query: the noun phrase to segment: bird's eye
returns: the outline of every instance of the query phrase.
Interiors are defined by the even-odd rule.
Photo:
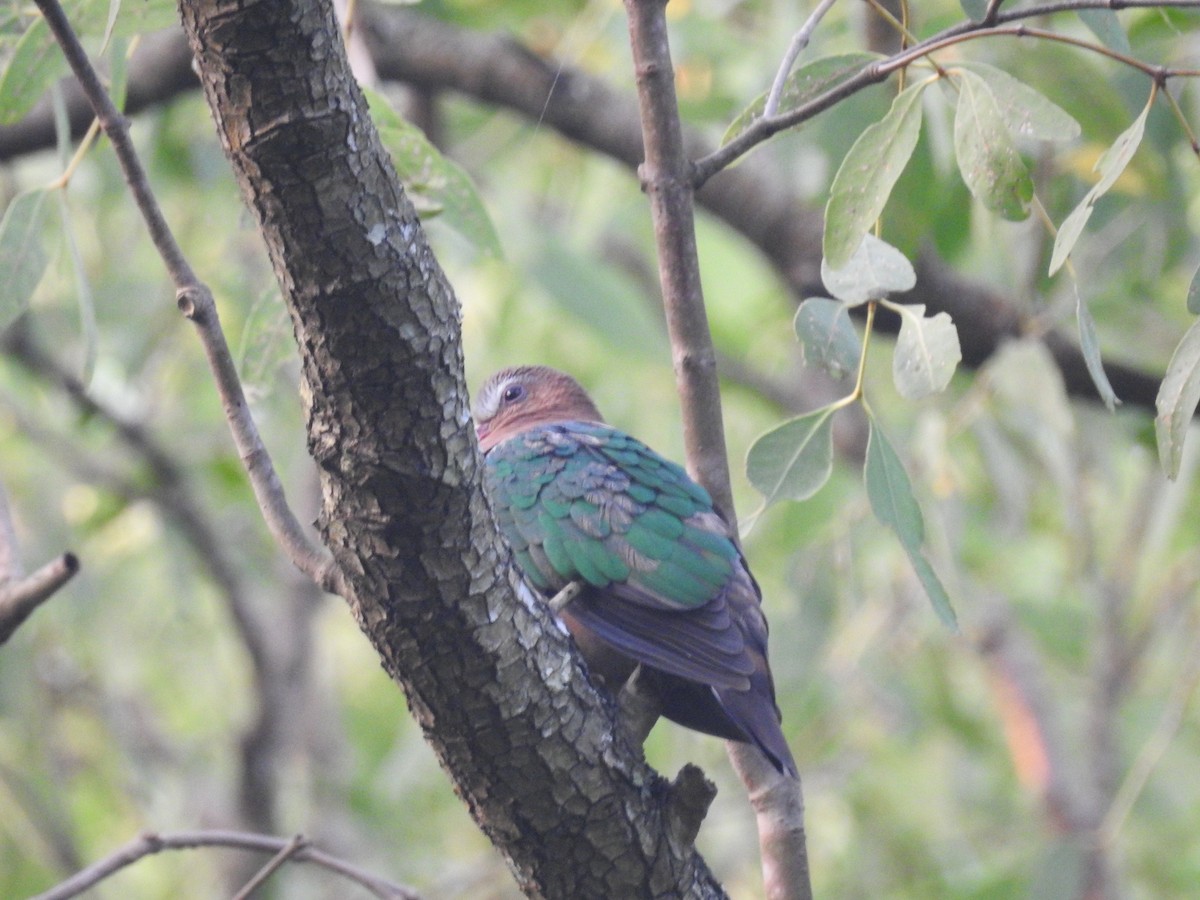
[[[525,386],[518,384],[512,384],[505,388],[502,394],[502,400],[506,403],[514,403],[524,398],[526,394]]]

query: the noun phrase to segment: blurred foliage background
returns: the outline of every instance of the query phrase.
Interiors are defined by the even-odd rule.
[[[771,507],[745,535],[746,550],[764,594],[784,727],[804,777],[811,864],[819,897],[1076,897],[1087,842],[1105,840],[1123,897],[1186,896],[1200,881],[1200,782],[1194,776],[1200,732],[1189,704],[1200,670],[1195,452],[1173,485],[1159,473],[1150,412],[1068,401],[1054,364],[1034,333],[957,376],[946,394],[913,405],[892,389],[887,337],[874,339],[867,395],[905,460],[930,531],[926,550],[953,598],[963,631],[953,635],[937,621],[897,542],[871,515],[853,448],[838,456],[833,479],[810,502]],[[27,568],[70,548],[82,559],[82,573],[0,649],[0,897],[33,895],[142,832],[253,824],[240,804],[244,742],[257,717],[256,672],[200,531],[216,540],[250,611],[287,610],[294,634],[270,636],[289,653],[296,714],[279,729],[269,757],[278,794],[264,820],[435,898],[517,897],[503,864],[471,822],[342,602],[313,595],[270,543],[240,468],[204,360],[128,196],[110,149],[101,141],[75,173],[66,196],[97,319],[94,369],[82,403],[69,387],[90,352],[61,219],[49,221],[50,269],[0,355],[0,471]],[[430,235],[461,299],[470,383],[503,365],[537,361],[569,370],[589,387],[609,419],[677,460],[683,454],[668,342],[661,323],[648,210],[634,174],[536,122],[447,93],[434,95],[440,147],[470,173],[500,235],[504,258],[488,256],[435,216]],[[306,452],[290,323],[198,92],[136,116],[132,128],[157,193],[193,265],[214,289],[259,422],[296,507],[315,516],[315,476]],[[1176,121],[1160,103],[1126,176],[1098,207],[1075,261],[1107,357],[1161,373],[1190,320],[1184,300],[1196,261],[1198,163]],[[931,96],[926,131],[884,217],[883,236],[908,252],[932,245],[960,272],[1001,290],[1043,322],[1073,329],[1070,282],[1043,277],[1050,240],[1040,222],[1003,223],[973,204],[944,148],[950,123]],[[765,381],[785,392],[805,378],[792,325],[796,300],[754,246],[701,212],[697,223],[706,296],[718,351],[754,377],[725,382],[725,414],[740,513],[748,523],[759,505],[739,462],[754,438],[790,414],[757,388]],[[782,0],[672,0],[671,31],[684,117],[715,139],[769,81],[803,13]],[[1059,222],[1087,188],[1092,163],[1146,102],[1147,79],[1084,51],[988,39],[949,52],[994,63],[1042,90],[1080,120],[1083,137],[1065,150],[1027,152],[1051,218]],[[549,58],[633,91],[623,9],[613,0],[560,3],[429,0],[417,11],[472,30],[501,30]],[[760,892],[753,815],[718,741],[660,723],[646,747],[651,763],[667,774],[692,759],[721,786],[700,836],[700,849],[735,898]],[[878,86],[754,152],[781,184],[820,207],[842,156],[863,127],[885,112],[895,85]],[[108,897],[210,897],[229,892],[238,853],[208,849],[149,858],[107,882]],[[1121,19],[1140,58],[1180,65],[1196,58],[1195,14],[1129,11]],[[862,48],[865,5],[840,4],[818,30],[807,58]],[[53,150],[15,159],[0,172],[5,195],[54,180],[63,168]],[[309,866],[282,873],[279,897],[354,897],[351,886]],[[920,4],[921,35],[962,19],[956,3]],[[1070,824],[1062,793],[1083,801],[1100,833]],[[1179,98],[1192,123],[1200,121],[1191,87]]]

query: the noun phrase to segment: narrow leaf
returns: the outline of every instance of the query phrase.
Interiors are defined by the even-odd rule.
[[[1081,350],[1087,369],[1100,397],[1110,412],[1121,402],[1116,396],[1104,370],[1095,321],[1076,284],[1075,289],[1077,302],[1076,311],[1080,337]]]
[[[1079,204],[1065,219],[1056,237],[1049,268],[1049,274],[1053,275],[1064,262],[1078,240],[1097,200],[1110,189],[1124,171],[1143,138],[1147,118],[1152,104],[1147,103],[1138,117],[1131,124],[1098,159],[1094,167],[1100,174],[1099,180],[1089,190]]]
[[[1173,480],[1178,474],[1186,434],[1200,398],[1200,322],[1195,322],[1189,329],[1173,353],[1156,400],[1157,415],[1154,422],[1161,465],[1167,477]]]
[[[916,282],[915,271],[906,257],[897,249],[871,234],[865,234],[846,264],[836,269],[831,266],[828,259],[822,259],[821,274],[825,287],[836,297],[850,306],[873,300],[883,299],[894,293],[900,293],[912,289]]]
[[[905,547],[907,554],[915,572],[925,590],[938,617],[946,627],[955,632],[959,630],[956,616],[950,598],[932,566],[921,552],[912,548]]]
[[[85,387],[89,384],[93,375],[98,354],[99,335],[96,317],[94,297],[80,250],[77,242],[66,191],[61,189],[56,191],[60,213],[62,218],[63,234],[76,283],[77,297],[80,316],[80,325],[84,348],[84,358],[81,369],[80,380]]]
[[[0,293],[0,330],[5,329],[23,313],[45,270],[48,260],[43,244],[43,230],[45,190],[34,190],[17,195],[9,205],[0,224],[0,281],[5,287]]]
[[[1100,40],[1106,47],[1119,53],[1130,54],[1131,48],[1128,38],[1115,11],[1105,8],[1095,8],[1078,10],[1079,17],[1084,23]]]
[[[1000,114],[1011,134],[1024,138],[1049,141],[1066,141],[1076,139],[1082,133],[1079,123],[1067,112],[1032,87],[1000,69],[980,62],[962,62],[959,66],[972,70],[983,78],[990,89]]]
[[[1200,315],[1200,267],[1194,274],[1188,289],[1187,300],[1187,310],[1194,315]]]
[[[968,70],[959,70],[960,93],[955,115],[954,134],[956,157],[964,181],[974,196],[987,208],[1010,220],[1022,220],[1028,216],[1033,192],[1032,181],[1008,130],[997,101],[987,83],[979,76]]]
[[[750,482],[765,498],[764,506],[768,506],[782,499],[805,500],[817,492],[829,478],[832,470],[832,409],[827,407],[788,421],[759,437],[747,453],[746,470]]]
[[[1098,159],[1094,167],[1101,177],[1091,190],[1097,198],[1108,191],[1124,171],[1144,137],[1145,127],[1152,104],[1148,102],[1139,115],[1131,124]]]
[[[108,49],[116,25],[121,8],[121,0],[109,0],[108,11],[105,26],[102,44],[104,49]]]
[[[1056,234],[1048,271],[1048,275],[1054,275],[1065,262],[1081,235],[1093,211],[1092,195],[1090,191],[1063,221]]]
[[[876,517],[895,532],[905,548],[919,549],[924,542],[924,526],[922,514],[913,494],[910,481],[901,461],[873,416],[869,421],[869,433],[864,473],[864,478],[870,504]]]
[[[127,38],[168,28],[178,28],[179,16],[177,4],[167,0],[135,0],[123,3],[119,0],[71,0],[63,4],[77,34],[102,37],[102,49],[106,49],[114,38]]]
[[[913,494],[910,481],[901,461],[876,421],[871,417],[864,475],[869,501],[877,518],[896,533],[939,618],[951,629],[957,630],[957,621],[947,593],[939,579],[920,549],[924,539],[924,526],[922,514]]]
[[[781,94],[778,115],[801,107],[842,83],[881,57],[870,53],[851,53],[817,59],[797,69],[789,76]],[[763,92],[730,125],[721,141],[722,145],[728,144],[751,126],[763,114],[768,94]]]
[[[462,235],[481,252],[495,256],[502,256],[498,235],[482,201],[470,178],[463,169],[440,153],[417,127],[406,121],[393,109],[386,98],[374,91],[364,90],[376,126],[406,191],[423,219],[444,213],[447,224]]]
[[[849,318],[849,312],[846,304],[827,298],[807,298],[800,306],[794,321],[795,331],[802,345],[804,363],[808,366],[820,366],[838,380],[856,369],[862,352],[861,342]]]
[[[54,39],[44,18],[36,18],[17,42],[0,79],[0,124],[11,124],[23,118],[57,78],[68,70],[67,64]]]
[[[924,317],[924,305],[905,305],[888,303],[887,307],[901,313],[901,325],[893,357],[893,376],[898,392],[908,400],[917,400],[945,389],[962,357],[957,330],[948,313],[940,312],[931,317]]]
[[[832,268],[841,268],[847,263],[869,229],[880,215],[895,184],[910,159],[919,135],[922,112],[920,97],[928,82],[921,82],[911,86],[896,97],[884,118],[865,129],[847,153],[834,179],[825,213],[823,253]]]

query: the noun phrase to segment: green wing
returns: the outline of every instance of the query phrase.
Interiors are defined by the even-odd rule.
[[[526,575],[542,590],[557,590],[573,579],[601,589],[620,583],[648,604],[672,608],[696,608],[712,600],[727,583],[740,556],[705,492],[679,467],[623,432],[598,424],[573,423],[533,429],[493,449],[488,458],[488,479],[500,526]]]
[[[727,601],[731,591],[757,605],[757,595],[737,549],[706,492],[680,468],[622,431],[594,423],[562,423],[529,430],[490,450],[486,477],[499,525],[527,579],[547,596],[574,580],[587,588],[570,612],[607,642],[638,660],[679,676],[715,685],[742,687],[753,667],[741,628],[732,621]]]

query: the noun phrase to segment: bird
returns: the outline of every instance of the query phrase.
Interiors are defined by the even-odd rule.
[[[502,369],[484,382],[472,411],[477,437],[485,461],[484,484],[499,528],[525,581],[547,602],[559,598],[566,605],[553,604],[589,666],[611,690],[619,689],[638,665],[660,697],[664,717],[696,731],[757,746],[779,772],[796,779],[796,764],[783,734],[767,652],[768,625],[761,607],[761,592],[727,523],[717,511],[709,494],[681,468],[629,434],[607,424],[585,389],[571,376],[546,366],[519,366]]]

